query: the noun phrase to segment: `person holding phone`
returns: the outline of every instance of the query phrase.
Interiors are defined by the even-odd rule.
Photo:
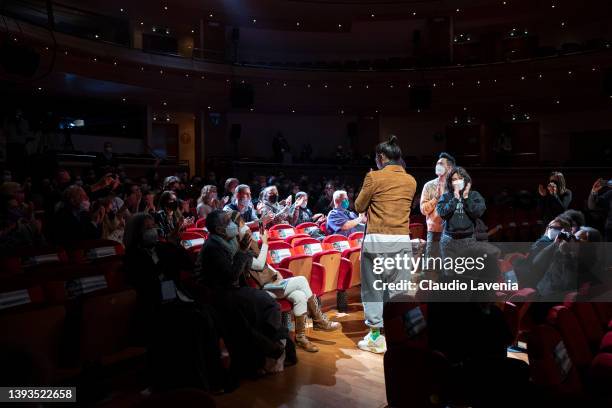
[[[544,187],[541,183],[538,187],[538,192],[540,196],[540,203],[542,210],[543,222],[548,223],[553,219],[568,209],[572,200],[572,192],[566,187],[566,183],[563,173],[554,171],[550,174],[548,184]]]
[[[589,210],[601,210],[605,219],[604,226],[604,236],[606,242],[612,242],[612,179],[608,180],[601,178],[594,183],[587,203]]]

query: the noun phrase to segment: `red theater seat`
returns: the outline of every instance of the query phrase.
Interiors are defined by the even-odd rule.
[[[582,394],[583,388],[576,366],[570,357],[569,353],[561,335],[552,327],[548,325],[538,325],[533,328],[528,336],[528,353],[531,376],[533,382],[537,385],[542,387],[552,395],[559,396],[560,398],[567,397],[576,398]]]
[[[136,308],[137,293],[131,289],[121,292],[87,298],[83,301],[80,328],[80,361],[85,362],[98,362],[104,365],[109,365],[119,361],[143,355],[144,349],[137,347],[130,347],[130,343]]]
[[[426,307],[415,302],[410,296],[401,296],[404,298],[385,303],[383,314],[387,350],[384,356],[384,368],[387,402],[390,407],[433,407],[443,394],[444,384],[448,384],[450,367],[447,360],[442,354],[430,349],[428,345]]]
[[[290,236],[296,234],[295,229],[291,225],[287,224],[277,224],[269,228],[269,236],[274,239],[279,239],[284,240]]]
[[[22,312],[8,312],[0,314],[0,325],[2,332],[0,336],[0,347],[4,353],[9,352],[18,352],[23,351],[29,353],[34,361],[41,365],[38,370],[47,371],[50,378],[41,378],[40,381],[48,381],[52,383],[58,380],[60,363],[60,347],[64,330],[66,312],[64,306],[50,306]],[[19,370],[28,369],[28,367],[15,367],[11,368],[4,366],[2,370]]]
[[[198,228],[205,228],[206,226],[206,218],[201,218],[197,220],[195,225],[197,229]]]

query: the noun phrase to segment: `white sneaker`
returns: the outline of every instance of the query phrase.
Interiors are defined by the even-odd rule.
[[[386,341],[384,335],[379,335],[374,341],[371,336],[371,330],[363,339],[358,342],[358,348],[362,350],[367,351],[378,354],[384,353],[387,349],[386,345]]]

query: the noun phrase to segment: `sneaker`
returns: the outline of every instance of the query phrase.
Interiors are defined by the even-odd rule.
[[[367,351],[378,354],[384,353],[386,350],[386,341],[384,335],[379,335],[375,341],[371,337],[371,332],[368,333],[363,339],[358,342],[358,348],[362,350]]]

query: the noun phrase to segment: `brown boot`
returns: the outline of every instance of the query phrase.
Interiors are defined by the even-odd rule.
[[[307,315],[305,314],[300,316],[295,316],[295,331],[296,335],[295,339],[296,345],[308,352],[318,352],[319,350],[313,343],[309,341],[305,334],[306,326],[306,319]]]
[[[308,299],[307,307],[308,305],[308,312],[313,320],[313,330],[334,331],[340,329],[341,327],[340,323],[336,322],[333,322],[328,319],[327,315],[322,312],[314,295]]]

